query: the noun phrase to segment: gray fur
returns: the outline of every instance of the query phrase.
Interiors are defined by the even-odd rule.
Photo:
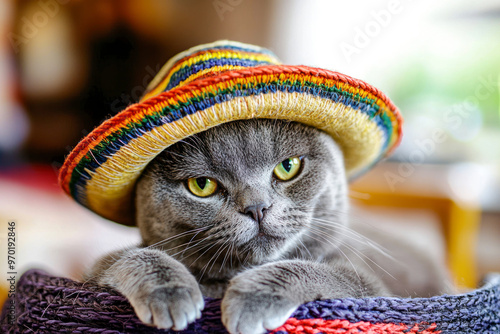
[[[142,322],[163,328],[182,329],[199,317],[204,304],[201,295],[224,298],[221,305],[224,324],[231,333],[258,333],[280,326],[300,304],[313,300],[346,297],[386,296],[410,291],[422,295],[439,293],[445,290],[446,275],[429,261],[408,250],[408,256],[415,259],[408,272],[365,237],[348,227],[347,183],[341,151],[332,138],[318,130],[301,124],[275,120],[250,120],[224,124],[193,136],[166,149],[146,169],[136,187],[136,221],[143,239],[141,247],[111,254],[99,261],[87,276],[98,283],[114,287],[129,299]],[[216,179],[221,186],[215,195],[204,198],[193,196],[186,187],[187,178],[204,176]],[[273,177],[273,169],[278,163],[294,155],[303,157],[302,171],[290,181],[280,181]],[[267,208],[260,224],[244,211],[250,206],[261,204]],[[422,270],[426,270],[431,279],[406,280]],[[389,248],[406,247],[390,240]],[[376,240],[387,246],[387,239],[380,238]]]

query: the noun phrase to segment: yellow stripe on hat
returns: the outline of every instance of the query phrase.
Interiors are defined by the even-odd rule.
[[[168,85],[173,75],[183,68],[188,67],[203,61],[207,61],[213,59],[218,59],[222,58],[229,59],[238,59],[251,60],[259,62],[264,62],[270,64],[279,64],[279,61],[275,58],[266,54],[258,54],[237,52],[229,50],[222,50],[217,52],[208,52],[195,57],[191,57],[169,69],[165,78],[153,89],[145,94],[141,99],[141,102],[164,91]],[[187,79],[169,89],[172,89],[182,85],[182,83],[188,83],[201,76],[201,72],[207,73],[211,72],[215,74],[220,70],[227,70],[232,68],[230,64],[225,66],[214,66],[208,69],[198,72],[196,72]],[[243,66],[235,66],[232,69],[235,69],[243,68]]]
[[[238,97],[187,116],[177,121],[160,126],[132,140],[96,169],[86,186],[89,209],[111,220],[131,223],[135,217],[120,216],[124,213],[130,216],[134,184],[146,165],[167,147],[189,136],[226,122],[254,118],[284,119],[303,123],[323,130],[332,136],[341,147],[343,152],[349,152],[344,161],[349,174],[354,174],[369,162],[375,160],[384,142],[384,134],[368,116],[343,104],[319,97],[297,93],[277,92],[248,97]]]

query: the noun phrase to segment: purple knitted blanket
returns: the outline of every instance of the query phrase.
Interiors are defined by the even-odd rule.
[[[500,274],[493,274],[488,276],[482,288],[466,294],[451,296],[446,295],[429,298],[403,299],[382,297],[358,299],[339,299],[310,302],[299,307],[286,324],[273,332],[277,334],[290,333],[373,333],[479,333],[496,334],[500,333]],[[51,276],[40,270],[29,270],[18,281],[15,298],[8,299],[3,308],[0,323],[0,333],[170,333],[170,331],[156,329],[143,325],[135,315],[133,309],[124,297],[114,290],[81,283],[65,278]],[[206,305],[201,318],[182,333],[226,333],[220,319],[220,300],[206,299]]]

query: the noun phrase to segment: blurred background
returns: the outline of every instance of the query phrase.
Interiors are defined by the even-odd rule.
[[[500,271],[500,7],[499,1],[372,0],[359,2],[276,0],[1,0],[0,5],[0,186],[1,254],[6,254],[7,221],[16,221],[17,270],[21,272],[32,267],[43,268],[54,274],[77,278],[97,257],[110,250],[133,244],[139,240],[137,230],[116,225],[97,216],[68,199],[57,186],[57,171],[74,145],[96,126],[138,100],[153,76],[170,57],[194,45],[228,39],[264,46],[272,50],[287,64],[303,64],[335,70],[366,81],[385,92],[400,109],[405,119],[403,143],[391,158],[353,184],[351,194],[355,216],[358,220],[396,234],[435,256],[449,267],[458,286],[473,287],[484,272]],[[2,273],[7,272],[6,256],[0,256]]]

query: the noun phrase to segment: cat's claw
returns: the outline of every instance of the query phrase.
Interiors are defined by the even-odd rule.
[[[293,304],[291,301],[284,297],[265,294],[259,294],[258,292],[250,293],[240,293],[230,288],[226,293],[221,305],[222,315],[222,321],[228,331],[232,334],[260,334],[277,328],[284,324],[298,306]]]
[[[139,319],[145,324],[164,329],[185,330],[188,325],[201,317],[201,312],[204,307],[204,301],[198,287],[196,289],[186,288],[158,287],[152,291],[149,295],[142,298],[131,298],[130,301]]]

